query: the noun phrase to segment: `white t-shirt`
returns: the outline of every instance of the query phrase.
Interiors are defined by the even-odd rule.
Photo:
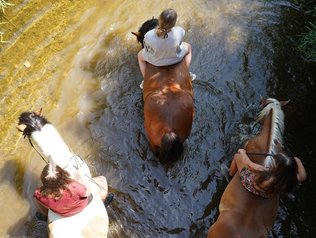
[[[177,26],[172,28],[170,32],[167,33],[169,37],[163,38],[158,37],[154,29],[147,32],[144,37],[144,47],[143,54],[145,61],[146,61],[156,66],[165,66],[174,64],[180,62],[186,54],[187,50],[183,47],[182,40],[185,34],[185,30],[181,27]]]

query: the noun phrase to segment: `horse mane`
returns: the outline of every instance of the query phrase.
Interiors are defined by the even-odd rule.
[[[279,146],[283,147],[283,143],[284,121],[284,114],[282,110],[280,102],[275,99],[270,98],[266,100],[267,104],[264,107],[259,113],[258,116],[257,121],[261,121],[272,109],[272,119],[270,135],[270,145],[268,153],[275,154],[276,154],[277,151],[276,151]],[[266,160],[266,164],[270,165],[273,164],[273,160],[270,156],[268,160]]]
[[[143,42],[145,34],[149,31],[153,29],[157,26],[158,26],[158,19],[153,17],[152,19],[148,20],[142,24],[142,25],[139,29],[137,33],[132,32],[135,36],[136,34],[137,40],[140,44],[141,43],[143,49],[144,47],[144,46]]]
[[[162,163],[168,161],[173,161],[179,158],[183,151],[183,145],[181,142],[179,137],[173,132],[168,132],[166,133],[165,133],[161,140],[161,145],[159,153],[159,159]]]
[[[49,123],[49,122],[45,117],[40,115],[35,112],[24,112],[20,114],[19,118],[18,125],[24,124],[26,127],[23,132],[24,138],[25,136],[30,137],[33,132],[36,131],[40,131],[45,125]]]

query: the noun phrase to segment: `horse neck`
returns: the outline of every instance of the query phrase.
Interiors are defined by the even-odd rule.
[[[261,130],[260,137],[265,139],[262,140],[264,151],[265,152],[269,154],[276,154],[278,146],[277,147],[278,142],[282,147],[283,143],[284,120],[284,115],[282,110],[281,107],[275,104],[270,105],[272,106],[266,108],[262,110],[261,115],[265,113],[266,115],[264,118],[262,132]],[[269,166],[273,166],[274,162],[273,158],[271,156],[267,156],[264,161],[264,165]]]
[[[54,126],[50,124],[46,124],[40,131],[34,131],[31,135],[32,140],[36,143],[40,150],[46,158],[48,158],[49,162],[55,163],[56,164],[62,168],[64,168],[68,165],[69,161],[73,155],[73,154],[63,140]]]

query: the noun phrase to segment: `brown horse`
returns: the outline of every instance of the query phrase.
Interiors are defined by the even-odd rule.
[[[180,63],[169,66],[162,66],[158,67],[147,63],[144,81],[143,97],[144,103],[144,108],[145,130],[150,142],[151,148],[155,154],[159,156],[160,161],[164,162],[176,159],[182,154],[184,142],[190,134],[194,115],[193,91],[191,78],[188,69],[183,60]],[[157,19],[152,19],[145,22],[140,28],[138,32],[131,32],[136,35],[138,41],[143,45],[144,36],[147,32],[155,27],[158,23]]]
[[[239,175],[237,171],[226,188],[222,196],[219,207],[219,216],[216,222],[210,227],[208,234],[208,238],[222,238],[239,237],[252,238],[267,237],[273,225],[276,218],[279,200],[279,193],[273,194],[273,196],[267,199],[251,193],[244,188],[240,180]],[[273,155],[281,152],[283,144],[284,116],[281,106],[287,105],[288,101],[282,101],[280,102],[271,98],[263,100],[261,106],[262,110],[259,114],[258,121],[262,126],[261,134],[249,140],[244,147],[251,161],[271,168],[275,163]]]

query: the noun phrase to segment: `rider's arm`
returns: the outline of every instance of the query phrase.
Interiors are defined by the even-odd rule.
[[[247,155],[245,150],[244,149],[240,149],[239,148],[238,153],[235,154],[232,162],[230,168],[230,175],[233,176],[237,171],[237,169],[239,173],[246,165],[249,169],[256,171],[263,171],[266,169],[261,165],[257,164],[251,161],[249,157]]]
[[[239,149],[237,153],[235,154],[231,163],[230,170],[230,175],[233,176],[237,171],[240,172],[242,168],[246,166],[247,164],[245,163],[245,159],[243,158],[245,153],[243,155],[242,151],[244,150],[240,149]]]
[[[78,170],[77,170],[74,175],[74,180],[75,180],[79,183],[85,186],[86,187],[86,191],[85,196],[89,196],[91,192],[91,185],[90,180],[82,171]]]

